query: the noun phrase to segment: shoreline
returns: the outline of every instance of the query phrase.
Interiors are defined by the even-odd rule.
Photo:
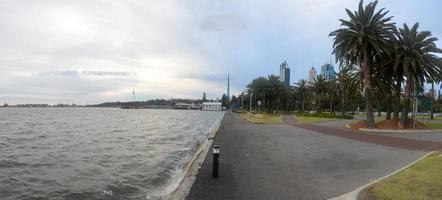
[[[208,153],[216,135],[223,122],[226,111],[224,111],[223,117],[212,131],[210,131],[205,142],[200,143],[196,151],[190,160],[186,165],[182,172],[181,180],[178,181],[176,188],[173,189],[173,191],[165,195],[163,198],[169,200],[181,200],[185,199],[189,192],[195,180],[201,166],[204,161],[207,154]]]

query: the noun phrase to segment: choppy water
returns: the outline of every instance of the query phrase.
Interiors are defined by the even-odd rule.
[[[197,144],[206,139],[207,135],[222,120],[223,112],[182,111],[178,110],[129,110],[105,108],[0,108],[0,200],[15,199],[155,199],[171,191],[181,177],[183,168],[196,150]]]

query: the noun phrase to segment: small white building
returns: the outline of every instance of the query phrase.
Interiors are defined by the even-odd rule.
[[[222,106],[221,102],[203,102],[201,106],[201,109],[204,111],[222,111]]]

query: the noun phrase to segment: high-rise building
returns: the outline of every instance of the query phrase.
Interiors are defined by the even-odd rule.
[[[327,63],[321,66],[321,75],[325,77],[324,78],[328,81],[334,80],[335,78],[336,71],[335,73],[334,68],[335,67],[331,64]]]
[[[314,69],[314,65],[309,71],[309,77],[308,81],[310,82],[314,82],[315,77],[316,79],[317,73],[317,72],[315,68]]]
[[[280,66],[280,75],[279,77],[281,82],[282,82],[287,85],[290,85],[290,68],[288,68],[288,65],[286,61],[284,61]]]

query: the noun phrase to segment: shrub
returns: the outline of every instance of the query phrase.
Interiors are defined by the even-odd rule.
[[[295,114],[298,116],[312,117],[325,118],[329,118],[346,119],[352,119],[355,117],[352,115],[347,114],[345,115],[339,115],[327,113],[311,113],[299,112]]]

